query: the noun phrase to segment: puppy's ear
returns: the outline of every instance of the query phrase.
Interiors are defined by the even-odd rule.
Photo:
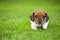
[[[49,15],[48,17],[47,13],[45,13],[46,21],[46,23],[49,19]]]
[[[34,11],[30,17],[31,20],[34,21],[34,13],[35,15]]]

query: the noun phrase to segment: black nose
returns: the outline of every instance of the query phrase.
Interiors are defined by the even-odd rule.
[[[41,23],[41,20],[39,20],[39,23]]]

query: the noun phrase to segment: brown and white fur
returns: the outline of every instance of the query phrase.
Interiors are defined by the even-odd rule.
[[[31,21],[31,27],[34,31],[34,29],[37,30],[37,27],[42,27],[43,29],[47,29],[47,28],[49,21],[49,17],[46,12],[45,12],[41,10],[36,10],[35,13],[34,11],[30,17]]]

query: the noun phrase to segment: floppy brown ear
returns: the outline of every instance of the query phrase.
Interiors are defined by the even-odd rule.
[[[31,20],[34,21],[34,14],[36,13],[32,13],[32,15],[30,17]]]
[[[45,13],[46,21],[46,23],[49,19],[49,15],[48,17],[47,13]]]

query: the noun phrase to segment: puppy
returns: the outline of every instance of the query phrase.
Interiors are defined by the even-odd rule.
[[[36,10],[35,13],[34,11],[30,17],[31,21],[31,28],[37,30],[38,27],[42,27],[43,29],[47,29],[48,24],[49,20],[49,17],[46,12],[45,12],[41,10]]]

